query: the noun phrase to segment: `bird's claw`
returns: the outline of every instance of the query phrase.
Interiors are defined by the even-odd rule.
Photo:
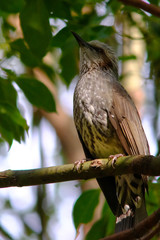
[[[85,164],[86,160],[84,159],[80,160],[79,160],[74,163],[74,168],[79,172],[81,169],[83,165],[84,162]]]
[[[117,159],[120,157],[124,156],[124,154],[114,154],[116,155],[111,155],[109,156],[109,160],[112,160],[112,167],[115,169]]]

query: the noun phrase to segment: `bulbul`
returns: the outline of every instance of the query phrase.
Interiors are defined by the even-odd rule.
[[[74,120],[77,131],[87,159],[106,158],[112,155],[120,154],[129,155],[149,155],[149,147],[138,112],[131,98],[126,91],[118,81],[118,68],[117,59],[112,49],[107,45],[96,40],[89,42],[84,41],[78,34],[72,32],[80,47],[80,70],[79,79],[74,92]],[[117,232],[129,229],[144,219],[147,215],[145,203],[145,191],[147,188],[147,180],[144,176],[136,174],[127,174],[122,176],[98,178],[97,181],[113,213],[116,217],[116,224],[115,231]]]

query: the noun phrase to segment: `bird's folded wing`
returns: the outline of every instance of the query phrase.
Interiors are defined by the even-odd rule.
[[[108,111],[110,121],[115,129],[118,136],[125,150],[128,155],[149,154],[149,147],[141,122],[138,112],[134,104],[128,94],[123,90],[122,92],[120,90],[121,86],[117,84],[115,88],[114,88],[112,105],[111,106],[109,113]],[[124,92],[123,96],[122,93],[123,91]]]

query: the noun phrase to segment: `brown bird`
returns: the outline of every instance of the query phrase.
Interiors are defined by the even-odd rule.
[[[80,48],[80,76],[74,92],[74,119],[77,131],[87,159],[106,158],[112,155],[120,154],[131,155],[149,155],[149,147],[141,122],[138,112],[131,98],[126,91],[118,81],[118,70],[117,59],[111,48],[107,45],[101,42],[95,40],[88,43],[81,38],[78,34],[72,32],[79,44]],[[115,231],[118,232],[132,227],[139,222],[144,219],[147,215],[145,203],[145,191],[147,188],[147,179],[143,176],[136,174],[127,174],[122,176],[98,178],[97,180],[102,191],[113,213],[116,217],[116,224]]]

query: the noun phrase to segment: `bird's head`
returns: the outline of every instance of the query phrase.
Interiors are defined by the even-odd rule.
[[[99,68],[108,70],[108,69],[113,71],[117,76],[118,74],[118,70],[117,59],[112,49],[106,44],[99,41],[95,40],[88,42],[87,42],[80,37],[77,33],[73,32],[72,33],[76,39],[80,47],[80,71],[82,72],[87,70],[85,69],[95,68]]]

